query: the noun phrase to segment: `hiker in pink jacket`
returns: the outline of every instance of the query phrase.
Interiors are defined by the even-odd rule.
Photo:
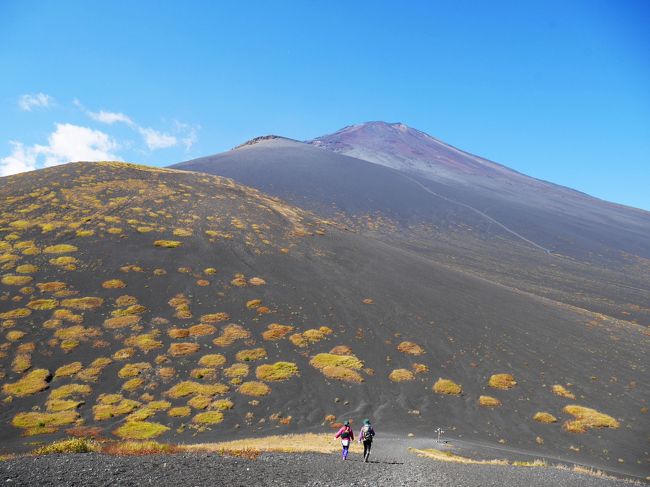
[[[345,421],[344,424],[336,434],[334,438],[340,438],[342,446],[342,459],[347,461],[349,447],[352,441],[354,441],[354,436],[352,428],[350,426],[349,421]]]

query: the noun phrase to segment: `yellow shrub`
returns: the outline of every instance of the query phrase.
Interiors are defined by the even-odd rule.
[[[182,245],[182,242],[178,241],[168,240],[157,240],[154,242],[154,246],[164,248],[174,248],[178,247]]]
[[[326,366],[321,369],[321,372],[328,378],[348,382],[359,383],[365,381],[360,374],[354,370],[345,367],[339,366]]]
[[[15,271],[21,274],[31,274],[36,273],[39,269],[37,266],[29,264],[23,264],[23,265],[16,266]]]
[[[211,403],[210,407],[211,409],[222,410],[229,410],[233,408],[234,407],[234,403],[229,399],[220,399]]]
[[[32,311],[27,308],[18,308],[13,310],[2,313],[0,313],[0,319],[5,319],[9,320],[24,317],[31,315]]]
[[[24,412],[16,414],[12,420],[12,425],[22,429],[31,430],[29,434],[38,434],[39,430],[45,433],[54,432],[56,428],[76,422],[80,417],[76,411],[62,411],[54,413],[32,412]]]
[[[363,368],[363,362],[353,355],[338,355],[326,353],[319,353],[310,360],[311,365],[319,369],[329,366],[334,366],[352,369],[359,369]]]
[[[98,297],[84,297],[78,298],[65,299],[61,301],[61,306],[78,310],[91,310],[95,309],[99,307],[103,304],[104,300]]]
[[[414,380],[414,374],[410,371],[406,369],[394,369],[389,375],[389,379],[394,382],[409,381]]]
[[[192,423],[203,424],[217,424],[223,422],[223,414],[219,411],[211,411],[207,412],[199,413],[192,418]]]
[[[226,363],[226,359],[224,355],[220,354],[208,354],[200,358],[198,362],[200,366],[201,365],[205,367],[218,367],[223,365]]]
[[[577,419],[566,421],[563,426],[566,431],[582,433],[591,428],[617,428],[621,425],[616,419],[606,414],[601,413],[594,409],[576,405],[568,405],[563,408],[564,412],[575,417]]]
[[[206,409],[212,400],[210,396],[200,395],[195,395],[189,400],[188,400],[187,404],[195,409]]]
[[[538,412],[533,416],[533,420],[543,423],[553,423],[557,422],[557,418],[553,415],[547,412]]]
[[[229,378],[242,377],[246,377],[249,373],[249,365],[242,363],[235,363],[229,367],[224,370],[224,375]]]
[[[415,343],[408,341],[402,341],[397,347],[398,351],[411,355],[418,356],[424,354],[424,349]]]
[[[267,364],[261,365],[256,368],[256,376],[259,380],[268,381],[283,381],[299,374],[299,369],[295,363],[279,361],[273,364]]]
[[[117,375],[121,378],[126,378],[135,377],[139,375],[144,371],[152,368],[150,364],[146,362],[141,362],[139,363],[125,364],[119,371]]]
[[[73,375],[80,371],[82,368],[82,362],[75,362],[59,367],[55,372],[54,377],[56,378],[61,377],[65,377]]]
[[[142,421],[128,421],[123,424],[120,427],[113,431],[113,434],[123,439],[131,439],[138,440],[154,438],[159,436],[169,430],[169,428],[161,424],[157,423]]]
[[[510,389],[516,386],[517,382],[515,380],[514,376],[510,374],[495,374],[490,377],[488,384],[492,388],[504,390]]]
[[[259,347],[261,348],[247,349],[237,352],[236,357],[237,360],[243,362],[254,361],[263,359],[267,357],[266,349]]]
[[[203,323],[191,326],[188,331],[191,336],[205,336],[216,333],[216,328],[212,325]]]
[[[44,253],[55,254],[74,252],[78,250],[76,246],[68,244],[60,244],[46,247],[43,251]]]
[[[6,275],[1,278],[2,284],[9,285],[19,286],[23,286],[31,282],[34,279],[30,276]]]
[[[552,386],[552,390],[555,395],[571,399],[575,399],[575,395],[568,390],[563,387],[562,385],[557,384]]]
[[[179,407],[174,407],[168,410],[168,415],[171,417],[185,417],[190,415],[191,413],[191,408],[187,406],[183,406]]]
[[[200,317],[200,323],[216,323],[226,321],[230,318],[229,314],[224,312],[219,313],[205,314]]]
[[[106,328],[113,329],[117,329],[135,325],[139,323],[141,319],[141,317],[137,315],[126,315],[124,316],[114,317],[105,320],[103,324]]]
[[[496,407],[501,406],[501,401],[498,399],[490,396],[486,396],[482,395],[479,398],[479,405],[485,407]]]
[[[25,375],[15,383],[5,383],[3,386],[3,392],[6,394],[21,397],[33,394],[41,391],[45,389],[49,386],[48,382],[51,376],[49,371],[45,369],[35,369]]]
[[[145,352],[158,348],[162,347],[163,343],[157,339],[158,333],[157,329],[156,331],[150,333],[133,336],[126,339],[124,343],[128,346],[136,347]]]
[[[172,398],[179,398],[194,394],[198,394],[202,395],[211,396],[227,393],[229,389],[229,387],[223,384],[203,384],[191,381],[184,381],[175,385],[167,391],[167,395]]]
[[[27,306],[28,307],[35,310],[44,310],[53,309],[57,307],[59,303],[57,299],[36,299],[38,300],[33,300],[28,303]]]
[[[173,357],[187,355],[198,352],[201,348],[199,344],[195,343],[174,343],[170,345],[170,346],[168,351],[170,355],[175,356]]]
[[[73,383],[64,385],[52,390],[49,395],[49,400],[64,399],[76,395],[86,395],[91,393],[92,391],[91,387],[85,384],[77,384]]]
[[[140,406],[140,403],[136,401],[127,399],[123,399],[115,404],[98,404],[93,407],[93,416],[96,422],[97,421],[107,420],[116,416],[128,414]]]
[[[441,394],[454,395],[458,395],[462,393],[462,387],[458,384],[451,380],[439,378],[436,382],[433,387],[434,392]]]
[[[248,382],[245,382],[238,387],[238,392],[244,395],[259,397],[267,395],[271,392],[271,388],[263,382],[252,381]]]
[[[126,287],[126,285],[122,280],[118,279],[113,279],[102,282],[102,287],[106,289],[118,289]]]

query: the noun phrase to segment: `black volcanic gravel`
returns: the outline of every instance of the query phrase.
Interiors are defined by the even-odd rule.
[[[54,455],[35,457],[26,456],[0,462],[0,482],[4,485],[76,486],[209,486],[341,486],[345,485],[360,486],[495,486],[501,487],[536,486],[630,486],[628,481],[597,478],[551,468],[532,468],[454,464],[422,459],[409,455],[402,458],[387,458],[379,455],[366,465],[357,454],[344,463],[337,454],[264,454],[254,461],[219,456],[212,454],[193,454],[161,455],[134,457],[120,457],[96,454]]]

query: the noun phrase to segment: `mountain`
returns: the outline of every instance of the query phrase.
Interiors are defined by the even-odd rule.
[[[463,153],[401,124],[370,123],[346,129],[308,144],[277,136],[267,136],[254,139],[230,151],[178,164],[172,167],[229,177],[342,224],[353,230],[410,250],[443,265],[542,297],[644,325],[650,324],[650,245],[650,220],[647,212],[604,202],[575,191],[531,178],[493,163]],[[356,155],[378,154],[381,147],[383,160],[405,160],[416,152],[423,158],[426,147],[433,162],[436,149],[450,162],[440,165],[451,176],[437,179],[416,160],[412,165],[421,169],[407,171],[396,162],[390,167],[323,149],[327,147],[349,152],[354,142]]]
[[[517,290],[450,267],[405,247],[329,220],[231,180],[202,173],[114,163],[74,163],[0,179],[0,323],[4,340],[0,348],[0,369],[2,388],[0,443],[5,452],[70,434],[122,438],[153,438],[174,442],[203,442],[279,432],[323,431],[348,418],[372,417],[382,431],[428,435],[439,425],[453,438],[587,464],[639,475],[645,467],[648,384],[646,353],[650,337],[641,326]],[[351,164],[368,176],[379,166],[336,155],[340,164]],[[297,143],[270,138],[264,142],[284,149]],[[328,152],[307,145],[304,154]],[[235,151],[257,150],[254,144]]]

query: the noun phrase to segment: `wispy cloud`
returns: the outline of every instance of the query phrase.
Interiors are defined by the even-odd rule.
[[[200,125],[195,125],[189,124],[174,120],[174,125],[175,129],[180,135],[180,139],[181,143],[185,146],[185,150],[189,151],[192,147],[198,140],[198,132],[200,129]]]
[[[42,167],[49,167],[72,161],[87,161],[120,160],[114,151],[118,149],[118,143],[107,134],[101,131],[77,125],[56,123],[54,131],[48,137],[48,145],[37,144],[30,146],[14,141],[9,142],[12,148],[9,156],[0,159],[0,176],[5,176],[17,173],[36,169]]]
[[[168,148],[173,147],[178,145],[179,141],[177,137],[171,134],[165,133],[150,127],[141,126],[135,122],[132,118],[125,114],[120,112],[113,112],[101,110],[97,112],[88,109],[77,100],[74,100],[74,104],[88,116],[95,121],[111,125],[117,123],[121,123],[139,133],[148,149],[153,150]]]
[[[54,99],[50,96],[46,94],[40,92],[33,94],[25,94],[19,97],[18,101],[18,105],[21,110],[26,111],[31,111],[35,108],[45,108],[50,106],[54,103]]]

